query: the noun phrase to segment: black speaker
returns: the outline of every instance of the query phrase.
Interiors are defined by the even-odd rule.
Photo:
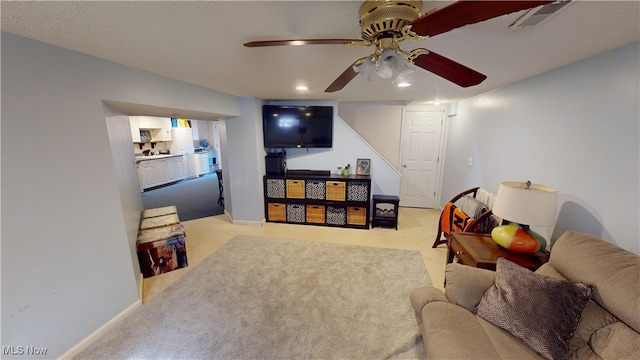
[[[284,175],[286,167],[286,158],[281,154],[268,154],[265,156],[266,174],[269,175]]]

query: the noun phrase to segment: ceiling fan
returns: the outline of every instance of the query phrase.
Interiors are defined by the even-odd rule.
[[[316,39],[255,41],[244,43],[245,47],[254,47],[325,44],[334,44],[364,46],[375,46],[375,51],[371,55],[358,59],[331,83],[325,92],[334,92],[342,89],[359,73],[370,81],[373,75],[399,82],[412,71],[408,64],[413,64],[448,80],[462,87],[467,87],[479,84],[486,79],[485,75],[438,54],[423,48],[406,51],[399,44],[405,40],[423,40],[463,26],[488,20],[496,17],[550,3],[554,1],[458,1],[439,9],[421,15],[422,1],[392,0],[383,1],[365,1],[360,8],[361,39]]]

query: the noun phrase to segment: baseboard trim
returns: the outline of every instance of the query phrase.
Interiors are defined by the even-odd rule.
[[[140,302],[143,298],[144,280],[143,274],[141,273],[140,272],[138,279],[138,288]]]
[[[241,225],[259,226],[262,226],[262,221],[253,221],[239,220],[235,220],[231,222],[234,224]]]
[[[139,299],[131,305],[126,309],[103,325],[70,349],[59,357],[58,359],[71,359],[78,355],[85,349],[100,337],[121,320],[127,316],[135,310],[142,305],[141,299]]]
[[[225,209],[224,213],[232,224],[239,225],[261,226],[263,226],[263,221],[259,221],[239,220],[234,220],[230,214]]]

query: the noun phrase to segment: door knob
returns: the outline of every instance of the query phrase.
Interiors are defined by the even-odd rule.
[[[403,164],[402,167],[405,168],[408,166],[405,164]]]

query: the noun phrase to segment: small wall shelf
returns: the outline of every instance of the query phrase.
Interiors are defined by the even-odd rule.
[[[138,144],[141,151],[143,149],[144,145],[145,144],[149,143],[150,144],[152,149],[156,147],[155,146],[156,142],[139,142]]]

